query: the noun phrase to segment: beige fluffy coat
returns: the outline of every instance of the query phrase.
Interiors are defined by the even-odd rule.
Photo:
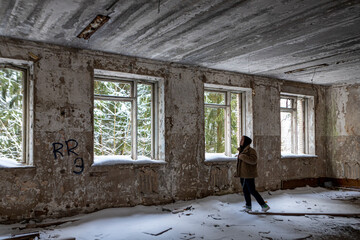
[[[257,155],[256,150],[252,148],[248,145],[243,151],[243,152],[238,155],[237,162],[237,167],[235,177],[246,178],[255,178],[258,176],[257,171]]]

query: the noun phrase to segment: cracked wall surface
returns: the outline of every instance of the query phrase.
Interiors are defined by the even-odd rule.
[[[327,89],[327,94],[326,96],[328,100],[327,110],[328,114],[328,140],[327,144],[328,150],[328,165],[327,167],[328,175],[335,178],[348,179],[360,179],[360,126],[359,122],[360,118],[360,85],[348,85],[346,86],[334,86]]]
[[[0,38],[0,57],[26,60],[30,60],[29,51],[40,58],[34,65],[34,165],[24,168],[0,168],[0,221],[18,221],[23,219],[67,216],[112,207],[159,204],[181,200],[199,198],[211,195],[232,193],[240,191],[239,179],[233,177],[236,165],[235,161],[221,162],[205,162],[204,123],[204,83],[234,86],[252,89],[252,101],[254,146],[259,156],[257,185],[260,190],[281,188],[281,180],[309,178],[325,176],[326,168],[324,147],[326,142],[324,88],[312,85],[198,67],[136,58],[108,53],[62,47],[54,45],[4,38]],[[121,164],[109,166],[91,166],[93,162],[93,81],[94,69],[100,69],[160,77],[164,78],[165,98],[165,164]],[[280,152],[280,117],[279,100],[281,91],[312,95],[315,99],[316,123],[316,145],[317,157],[302,159],[282,159]],[[76,149],[77,156],[64,149],[63,156],[59,154],[55,157],[52,149],[54,143],[73,144],[75,139],[79,145]],[[84,162],[84,172],[78,173],[76,157],[81,157]],[[354,125],[353,130],[359,130]]]

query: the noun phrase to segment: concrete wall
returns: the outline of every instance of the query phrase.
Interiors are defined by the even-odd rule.
[[[280,158],[278,162],[275,165],[270,163],[272,156],[276,156],[279,154],[280,140],[279,130],[276,131],[276,138],[267,140],[272,144],[271,148],[273,153],[268,153],[264,152],[263,155],[265,156],[269,155],[267,164],[279,167],[279,171],[276,175],[281,176],[281,180],[290,180],[325,177],[326,175],[326,155],[327,151],[325,143],[326,141],[326,130],[325,91],[324,87],[308,84],[304,84],[289,82],[283,82],[281,86],[281,92],[311,96],[314,96],[315,129],[315,153],[318,157],[300,157],[294,158],[288,157]],[[274,104],[278,110],[275,111],[280,112],[280,108],[279,104],[275,105],[279,100],[278,98]],[[280,124],[274,124],[275,127],[280,127]],[[273,113],[276,117],[280,118],[280,116]],[[266,141],[261,145],[266,146]],[[273,119],[271,122],[277,123]],[[268,148],[260,148],[264,150]],[[265,126],[269,126],[265,124]]]
[[[334,86],[327,89],[326,94],[328,104],[327,108],[328,116],[328,156],[327,175],[334,178],[360,180],[360,98],[360,85],[348,85],[346,86]]]
[[[325,119],[324,88],[267,78],[182,65],[135,58],[93,51],[73,49],[51,45],[0,38],[0,57],[30,60],[29,52],[40,57],[40,60],[34,63],[35,100],[34,107],[34,166],[25,168],[0,168],[0,221],[11,221],[30,218],[58,217],[110,207],[156,204],[171,202],[176,200],[200,198],[208,195],[232,193],[240,191],[239,179],[233,178],[236,162],[204,162],[203,97],[203,83],[222,84],[249,88],[253,88],[253,126],[254,144],[259,156],[259,176],[257,183],[259,189],[276,189],[281,187],[281,180],[290,179],[314,178],[325,175]],[[165,81],[165,164],[124,164],[112,166],[91,166],[93,159],[93,69],[102,69],[162,77]],[[315,96],[317,153],[319,157],[302,159],[280,159],[280,117],[279,100],[281,91],[306,94]],[[52,149],[52,142],[63,142],[69,139],[75,139],[79,144],[76,152],[84,159],[85,167],[83,174],[74,174],[74,155],[55,158]]]

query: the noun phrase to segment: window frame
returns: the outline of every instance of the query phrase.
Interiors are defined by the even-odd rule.
[[[280,100],[285,99],[291,99],[292,101],[292,107],[281,107],[280,105],[280,113],[284,112],[289,113],[291,113],[291,152],[294,154],[298,154],[298,134],[299,134],[297,126],[298,122],[297,121],[297,97],[295,96],[280,95]],[[304,129],[305,131],[306,133],[306,129]]]
[[[33,62],[21,60],[4,58],[0,58],[0,68],[7,69],[11,69],[23,72],[22,87],[23,94],[22,107],[22,157],[21,161],[14,165],[7,167],[11,167],[33,166],[33,132],[34,110],[34,91]]]
[[[151,126],[151,134],[152,138],[151,145],[151,160],[164,160],[164,149],[165,145],[164,134],[165,133],[164,126],[164,82],[163,78],[157,77],[126,73],[120,72],[95,69],[94,72],[94,78],[93,82],[97,81],[101,81],[121,83],[122,82],[131,84],[130,97],[111,96],[95,94],[95,89],[93,89],[93,93],[94,101],[97,100],[131,102],[131,161],[140,161],[138,158],[138,131],[137,118],[138,112],[137,85],[140,84],[152,85]],[[108,155],[96,156],[94,150],[94,162],[97,157],[103,157]],[[118,157],[125,156],[127,155],[116,155]],[[116,162],[115,158],[113,162]]]
[[[250,90],[239,87],[225,86],[221,85],[209,84],[204,84],[204,95],[205,97],[205,92],[209,92],[224,93],[225,97],[225,104],[216,104],[206,103],[204,97],[204,111],[206,107],[215,108],[220,108],[225,109],[224,119],[225,123],[225,153],[224,153],[226,157],[233,157],[236,155],[231,153],[231,135],[232,131],[231,126],[231,94],[239,94],[240,96],[239,101],[240,99],[240,109],[238,109],[240,122],[239,126],[238,135],[240,138],[242,135],[246,135],[247,127],[247,123],[246,119],[247,109],[246,105],[247,101],[246,91],[247,93]],[[205,128],[204,130],[205,154],[210,154],[206,152],[205,132]],[[223,154],[221,153],[211,153],[214,154]],[[204,120],[205,122],[205,115]]]
[[[292,130],[291,138],[292,144],[292,153],[285,153],[281,152],[281,156],[315,156],[315,120],[314,101],[314,97],[305,95],[288,93],[280,92],[280,99],[293,99],[293,106],[290,108],[285,108],[280,106],[280,114],[283,112],[290,112],[293,114],[292,121],[292,125],[295,126],[295,130]],[[303,129],[304,127],[303,133],[304,137],[303,138],[304,150],[303,148],[304,153],[299,153],[298,150],[299,146],[298,137],[299,134],[298,129],[298,117],[297,102],[299,99],[303,99],[303,106],[302,110],[303,120]],[[280,132],[281,130],[281,123],[280,121]],[[310,124],[311,121],[314,124]]]

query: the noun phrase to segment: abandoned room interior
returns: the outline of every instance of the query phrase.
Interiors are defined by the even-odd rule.
[[[0,0],[0,79],[1,85],[0,128],[0,226],[20,223],[39,222],[116,208],[156,206],[211,197],[237,196],[243,202],[242,189],[239,178],[234,178],[241,135],[250,136],[258,155],[256,186],[261,195],[281,191],[291,194],[292,189],[316,189],[338,191],[346,189],[355,194],[351,201],[342,201],[343,204],[355,204],[355,213],[360,211],[360,0],[275,0],[213,1],[139,0],[134,1],[104,0],[100,1],[74,0]],[[360,220],[354,216],[346,219],[353,222],[352,231],[360,237]],[[176,231],[173,225],[172,230],[158,235],[164,239],[181,239],[170,233]],[[273,239],[245,236],[233,239]],[[118,238],[105,237],[96,239],[122,239],[119,234]],[[202,236],[202,239],[221,239],[209,236]],[[142,234],[144,240],[155,236]],[[197,236],[182,239],[201,239]]]

